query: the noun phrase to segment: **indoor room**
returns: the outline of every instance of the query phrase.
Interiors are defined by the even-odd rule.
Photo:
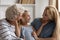
[[[11,39],[15,39],[18,40],[16,39],[25,40],[60,40],[60,0],[0,0],[0,39],[5,40],[3,39],[13,40]]]

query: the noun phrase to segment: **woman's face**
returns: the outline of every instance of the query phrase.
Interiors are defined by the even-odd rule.
[[[47,20],[45,21],[49,20],[48,15],[49,12],[50,14],[49,10],[45,10],[43,14],[43,20]]]
[[[24,15],[26,16],[24,17],[26,22],[29,22],[31,17],[30,18],[30,14],[28,12]]]

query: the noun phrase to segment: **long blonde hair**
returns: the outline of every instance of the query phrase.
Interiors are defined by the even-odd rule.
[[[51,5],[49,7],[48,5],[45,9],[45,10],[49,10],[50,13],[47,13],[48,16],[50,20],[51,20],[55,21],[56,25],[53,35],[56,39],[57,40],[59,40],[59,36],[58,33],[59,35],[60,25],[60,17],[58,12],[56,8],[57,7],[55,7]]]
[[[26,9],[22,15],[23,20],[20,20],[20,24],[24,25],[23,24],[23,22],[26,22],[25,18],[26,20],[25,16],[28,15],[26,14],[30,12],[27,10]]]

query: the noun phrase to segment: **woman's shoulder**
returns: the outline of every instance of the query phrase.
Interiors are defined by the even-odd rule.
[[[5,19],[1,19],[0,22],[0,24],[6,23],[6,20]]]
[[[0,26],[9,26],[9,23],[5,20],[7,19],[1,19],[0,22]]]
[[[33,27],[31,25],[23,26],[22,24],[21,28],[26,28]]]
[[[22,25],[21,28],[23,30],[25,30],[26,27]]]
[[[41,21],[42,18],[35,18],[32,22],[31,24],[32,26],[39,25],[40,25]]]
[[[23,26],[20,28],[24,29],[28,29],[33,27],[30,25],[26,26]]]
[[[42,18],[36,18],[33,20],[40,20]]]
[[[36,22],[40,22],[42,18],[36,18],[32,21]]]

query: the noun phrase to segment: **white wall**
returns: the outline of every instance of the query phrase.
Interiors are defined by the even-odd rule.
[[[15,4],[17,0],[1,0],[1,4],[4,4],[6,5],[9,4],[7,5],[11,4]]]
[[[39,18],[42,17],[43,12],[45,7],[49,4],[49,0],[37,0],[35,1],[36,5],[35,7],[35,11],[36,15],[35,13],[35,18]]]
[[[48,5],[49,1],[47,0],[35,0],[35,5],[26,5],[28,6],[24,5],[22,5],[30,11],[31,18],[31,22],[34,18],[42,17],[42,15],[44,8]],[[9,0],[0,0],[1,1],[0,4],[0,19],[5,18],[5,12],[8,6],[9,7],[11,5],[16,3],[16,0],[11,0],[13,1]],[[7,5],[7,3],[8,3],[8,4]]]
[[[11,4],[15,4],[16,0],[11,0],[13,1],[9,0],[0,0],[0,19],[5,18],[5,13],[6,9],[11,5],[9,4],[13,5]]]
[[[1,6],[0,4],[0,19],[5,18],[5,12],[8,6],[2,6],[4,5]]]

